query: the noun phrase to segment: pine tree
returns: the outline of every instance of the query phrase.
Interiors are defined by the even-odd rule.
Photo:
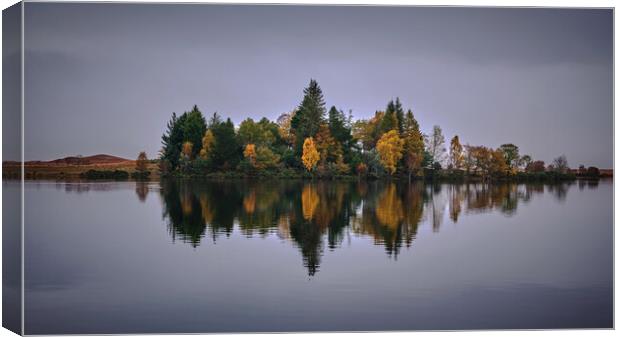
[[[304,97],[294,116],[291,118],[291,126],[296,138],[296,154],[301,155],[304,140],[309,137],[313,137],[319,131],[320,125],[324,122],[325,108],[325,104],[322,91],[317,82],[313,79],[311,79],[308,87],[304,89]]]
[[[171,118],[167,125],[166,132],[162,136],[162,149],[160,155],[160,159],[164,162],[168,163],[170,170],[174,170],[178,167],[178,163],[181,151],[181,148],[183,140],[183,136],[181,124],[175,113],[173,113]]]
[[[241,148],[238,144],[237,139],[232,121],[228,118],[225,122],[214,125],[211,129],[215,139],[215,144],[211,152],[210,158],[214,167],[221,169],[228,169],[236,167],[241,158],[242,153]]]
[[[402,133],[399,126],[399,119],[398,119],[396,106],[393,100],[390,100],[387,106],[384,114],[380,124],[380,133],[383,134],[392,130],[396,130],[400,133]]]
[[[337,110],[336,107],[332,106],[328,113],[328,117],[329,129],[331,134],[339,144],[341,147],[343,156],[346,158],[349,158],[353,144],[352,129],[350,125],[349,120],[342,111]]]
[[[202,139],[206,131],[206,123],[204,118],[202,114],[196,105],[194,105],[192,111],[185,113],[187,116],[185,121],[183,124],[183,135],[184,141],[188,141],[194,144],[202,144]],[[199,146],[194,146],[192,152],[191,157],[194,158],[199,154],[200,148]]]
[[[402,135],[404,130],[404,111],[402,107],[402,105],[398,97],[397,97],[395,102],[394,105],[395,114],[398,122],[398,129],[400,134]]]
[[[424,142],[422,134],[419,129],[419,124],[415,119],[411,110],[408,110],[403,122],[403,135],[405,142],[404,157],[405,163],[408,173],[409,181],[411,181],[411,175],[417,173],[422,166],[422,163],[424,159]]]

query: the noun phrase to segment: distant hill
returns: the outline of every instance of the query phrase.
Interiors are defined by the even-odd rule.
[[[49,161],[28,161],[24,163],[27,165],[87,165],[110,164],[115,164],[134,161],[120,157],[104,154],[96,154],[98,155],[86,156],[82,157],[76,156],[71,156],[63,158],[53,160]]]

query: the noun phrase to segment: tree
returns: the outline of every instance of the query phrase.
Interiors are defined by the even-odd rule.
[[[569,169],[566,157],[565,155],[561,155],[553,160],[553,169],[555,172],[562,173],[567,173]]]
[[[208,157],[211,151],[215,145],[215,137],[211,129],[207,130],[207,131],[202,139],[202,147],[199,154],[202,159],[208,159]]]
[[[142,173],[147,171],[147,165],[148,159],[146,153],[143,151],[139,153],[139,154],[136,161],[136,171]]]
[[[192,142],[188,141],[187,141],[183,143],[182,151],[182,155],[184,159],[188,160],[192,160],[193,146]]]
[[[183,130],[183,140],[191,142],[193,144],[201,144],[202,139],[206,131],[206,123],[204,118],[202,114],[196,105],[194,105],[192,110],[185,113],[187,116],[182,126]],[[200,150],[197,146],[192,148],[192,153],[190,157],[193,158],[197,156]]]
[[[188,167],[189,169],[190,162],[192,159],[193,148],[193,144],[189,141],[185,141],[182,146],[182,149],[181,154],[179,160],[179,166],[182,171],[187,171]]]
[[[519,154],[519,147],[513,144],[502,144],[499,149],[502,153],[506,163],[510,168],[514,169],[518,168],[519,164],[519,161],[521,158]]]
[[[404,122],[405,114],[401,103],[398,97],[397,97],[395,102],[394,105],[395,114],[397,118],[398,124],[398,129],[400,134],[402,134],[404,130]]]
[[[475,159],[473,155],[474,153],[472,150],[474,147],[468,144],[464,146],[464,151],[465,153],[463,159],[463,163],[465,170],[468,175],[473,171],[471,170],[475,170]]]
[[[597,167],[591,166],[589,167],[588,167],[586,172],[585,174],[590,177],[596,177],[596,178],[600,176],[600,171]]]
[[[256,165],[256,154],[255,145],[253,144],[247,144],[245,147],[243,154],[245,158],[246,158],[250,161],[251,165],[255,167]]]
[[[313,169],[320,158],[319,152],[317,150],[312,137],[309,137],[304,140],[303,144],[303,148],[302,161],[307,170],[310,171]]]
[[[367,165],[362,162],[360,162],[356,167],[356,171],[358,175],[358,179],[363,175],[365,175],[366,174],[368,169]]]
[[[167,128],[165,132],[162,136],[162,149],[160,153],[160,159],[164,167],[168,167],[172,170],[175,170],[178,166],[179,157],[180,157],[183,135],[180,123],[175,113],[173,113],[171,118],[167,124]]]
[[[505,159],[505,152],[501,149],[497,149],[495,150],[491,150],[490,153],[491,156],[490,159],[489,173],[496,175],[504,175],[510,173],[510,167],[507,163]]]
[[[205,120],[197,106],[195,104],[193,108],[190,112],[184,112],[178,119],[174,112],[171,119],[168,123],[166,132],[162,136],[162,143],[161,160],[167,162],[172,170],[175,170],[178,166],[183,144],[186,140],[194,144],[200,144],[206,130],[206,125]],[[201,150],[197,147],[193,147],[192,152],[189,157],[194,158]]]
[[[472,159],[472,167],[475,172],[479,172],[484,178],[490,173],[491,165],[491,152],[492,150],[484,146],[468,146],[468,152]]]
[[[519,166],[524,169],[532,162],[532,159],[530,155],[524,155],[520,158],[519,162]]]
[[[399,137],[397,130],[391,130],[382,136],[377,143],[377,150],[379,154],[382,165],[387,169],[390,174],[393,174],[396,170],[396,166],[398,162],[403,156],[404,140]]]
[[[446,151],[444,144],[445,144],[445,140],[440,127],[436,125],[434,125],[432,134],[427,138],[427,150],[430,155],[431,159],[431,164],[437,162],[442,163],[444,155]]]
[[[348,158],[350,156],[351,148],[353,145],[353,140],[350,119],[346,117],[343,111],[337,110],[335,106],[332,106],[328,114],[328,122],[329,130],[331,134],[334,138],[340,145],[342,149],[342,155]]]
[[[209,157],[214,167],[222,169],[235,168],[240,159],[241,155],[241,148],[238,144],[234,128],[232,121],[228,118],[225,122],[218,123],[212,126],[211,129],[215,139],[213,148]]]
[[[463,165],[463,148],[461,144],[460,143],[458,135],[455,135],[452,139],[450,143],[450,165],[455,169],[461,169]]]
[[[381,111],[376,111],[374,117],[368,120],[362,120],[356,121],[353,125],[353,136],[356,141],[361,141],[363,150],[370,150],[374,148],[378,139],[382,136],[383,132],[381,126],[385,113]]]
[[[296,113],[296,110],[294,110],[289,113],[285,113],[279,116],[277,120],[279,134],[289,149],[294,145],[295,140],[295,136],[291,128],[291,120]]]
[[[270,149],[267,146],[261,145],[256,148],[255,161],[255,167],[260,170],[274,168],[278,166],[280,159],[281,158]]]
[[[279,136],[278,125],[269,121],[267,118],[263,118],[256,124],[253,119],[248,118],[240,124],[237,135],[241,145],[251,144],[271,146]]]
[[[308,87],[304,89],[304,97],[295,114],[291,119],[291,128],[296,137],[296,150],[297,154],[300,154],[302,150],[302,145],[307,137],[314,137],[319,130],[320,126],[324,121],[325,107],[322,91],[317,82],[313,79],[311,79]]]
[[[411,175],[416,173],[421,169],[424,156],[424,143],[423,136],[419,129],[419,124],[415,119],[411,110],[408,110],[403,121],[403,129],[402,133],[404,138],[404,151],[405,165],[407,169],[409,181],[411,181]]]
[[[214,112],[212,116],[209,120],[208,124],[208,128],[212,128],[222,123],[222,120],[220,116],[217,112]]]
[[[539,161],[534,161],[527,165],[525,169],[526,171],[527,172],[536,173],[545,171],[545,162],[543,161],[537,160]]]
[[[361,142],[363,150],[369,150],[373,148],[374,144],[374,138],[372,134],[373,126],[370,121],[366,120],[359,120],[355,122],[354,121],[352,131],[353,137],[356,142]]]
[[[322,124],[319,130],[316,135],[315,144],[320,156],[321,165],[325,165],[329,162],[335,162],[337,159],[342,157],[342,149],[340,145],[332,135],[329,128],[326,124]]]

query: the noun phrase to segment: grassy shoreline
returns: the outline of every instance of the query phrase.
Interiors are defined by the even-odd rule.
[[[215,172],[204,174],[185,174],[177,173],[165,175],[160,174],[157,163],[150,161],[147,167],[150,173],[147,178],[140,178],[136,176],[135,161],[110,164],[76,165],[25,165],[25,180],[47,180],[88,181],[115,180],[150,181],[158,181],[163,178],[173,178],[199,180],[284,180],[291,179],[314,180],[339,180],[346,181],[369,180],[387,180],[403,182],[408,182],[409,178],[406,174],[386,175],[367,175],[363,176],[353,175],[323,175],[290,169],[284,169],[276,171],[246,172],[237,171]],[[469,183],[492,182],[554,182],[579,180],[594,180],[613,177],[592,177],[580,176],[570,173],[545,172],[531,173],[519,172],[514,175],[483,177],[479,175],[472,175],[456,174],[444,170],[423,176],[412,177],[411,181]],[[3,179],[19,179],[22,167],[18,164],[3,164]]]

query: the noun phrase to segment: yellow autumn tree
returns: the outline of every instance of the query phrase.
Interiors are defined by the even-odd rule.
[[[380,160],[383,166],[387,169],[390,174],[393,174],[396,170],[396,166],[398,162],[403,156],[404,140],[400,138],[397,130],[392,130],[382,135],[378,142],[376,147],[379,154]]]
[[[140,172],[144,172],[147,171],[147,167],[148,159],[146,154],[143,150],[142,152],[140,152],[138,157],[136,161],[136,171]]]
[[[455,169],[461,169],[463,165],[463,148],[461,144],[460,143],[458,135],[455,135],[452,139],[450,143],[450,165]]]
[[[244,157],[248,159],[250,161],[251,165],[255,167],[256,165],[256,152],[255,145],[253,144],[247,144],[245,148],[243,153]]]
[[[312,137],[309,137],[304,140],[302,156],[302,161],[307,170],[310,171],[313,169],[320,158],[320,156],[315,145]]]
[[[202,139],[202,147],[200,151],[200,157],[203,159],[207,159],[210,152],[213,148],[215,144],[215,138],[211,130],[207,130],[205,134]]]

